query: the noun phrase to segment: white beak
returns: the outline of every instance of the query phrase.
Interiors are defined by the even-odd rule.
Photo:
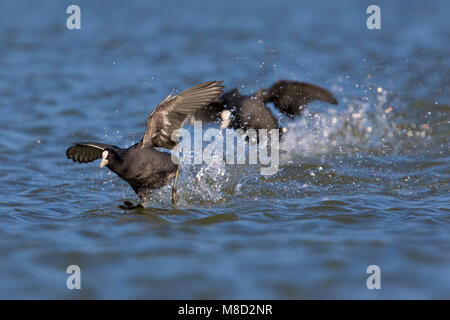
[[[108,151],[104,151],[102,154],[102,160],[100,164],[101,169],[102,168],[106,165],[108,164],[108,160],[106,159],[108,155]]]
[[[227,110],[223,110],[221,114],[221,120],[222,120],[220,124],[220,129],[222,130],[228,127],[230,123],[230,121],[231,111]]]

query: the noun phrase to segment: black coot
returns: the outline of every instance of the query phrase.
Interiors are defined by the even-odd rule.
[[[66,154],[68,158],[81,163],[86,163],[102,158],[100,167],[106,166],[124,180],[128,182],[139,197],[141,201],[137,206],[133,206],[130,202],[126,201],[124,206],[119,207],[123,209],[131,209],[142,207],[141,202],[145,201],[149,190],[158,189],[166,185],[175,177],[172,193],[172,203],[176,205],[176,184],[178,173],[178,165],[173,163],[170,153],[159,151],[155,147],[171,149],[178,143],[171,139],[173,131],[182,127],[183,121],[192,113],[216,100],[223,92],[222,81],[210,81],[190,88],[175,96],[171,94],[164,99],[148,117],[146,130],[143,139],[138,143],[127,149],[122,149],[116,146],[93,142],[77,143],[67,149]]]
[[[195,120],[208,121],[214,121],[221,120],[221,128],[230,127],[234,129],[243,129],[244,131],[250,129],[276,129],[280,130],[280,137],[286,132],[286,128],[280,128],[279,123],[266,104],[272,102],[277,109],[290,118],[294,118],[301,114],[302,110],[311,102],[315,100],[324,101],[333,104],[339,103],[328,90],[308,83],[286,80],[281,80],[276,82],[268,89],[260,89],[250,96],[242,95],[238,89],[234,89],[225,93],[215,101],[197,111],[188,118],[191,123]]]

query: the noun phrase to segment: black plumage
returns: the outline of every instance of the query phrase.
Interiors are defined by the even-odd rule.
[[[243,129],[244,131],[248,129],[276,129],[280,130],[280,137],[287,130],[284,128],[280,128],[278,121],[266,104],[271,103],[284,114],[290,118],[294,118],[300,115],[303,109],[311,102],[315,100],[324,101],[333,104],[339,103],[328,90],[308,83],[286,80],[281,80],[276,82],[268,89],[260,89],[250,96],[242,95],[238,89],[234,89],[225,93],[215,101],[193,113],[189,118],[190,123],[195,120],[210,121],[222,120],[221,127],[230,127],[234,129]]]
[[[127,149],[123,149],[116,146],[93,142],[77,143],[68,148],[66,152],[67,157],[75,162],[86,163],[102,158],[101,167],[106,166],[124,180],[128,182],[139,197],[141,201],[145,201],[148,191],[152,189],[158,189],[166,185],[175,177],[174,186],[172,190],[172,200],[175,205],[176,199],[176,183],[178,171],[178,165],[173,163],[170,153],[160,151],[154,148],[159,147],[171,149],[177,144],[176,129],[181,128],[186,117],[201,108],[206,106],[217,99],[223,92],[222,81],[210,81],[190,88],[175,96],[171,94],[162,101],[148,117],[146,130],[143,139],[138,143]],[[125,209],[132,209],[143,205],[133,206],[126,201],[126,207],[120,206]]]
[[[312,101],[317,100],[326,102],[336,105],[339,103],[334,97],[331,92],[318,86],[307,83],[285,80],[280,80],[275,83],[267,90],[263,90],[263,94],[265,97],[265,102],[273,102],[275,107],[287,116],[293,118],[301,114],[304,108]]]

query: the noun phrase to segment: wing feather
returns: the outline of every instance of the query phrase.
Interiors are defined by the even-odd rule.
[[[178,95],[174,96],[171,94],[164,99],[148,117],[146,130],[143,139],[143,146],[162,147],[170,149],[176,145],[177,141],[172,141],[171,136],[174,131],[181,128],[184,120],[190,115],[201,108],[206,106],[215,101],[223,92],[222,81],[210,81],[195,86],[184,91]]]
[[[118,147],[106,144],[91,142],[87,142],[83,143],[76,143],[67,149],[66,154],[67,158],[73,160],[74,162],[85,163],[91,162],[101,158],[104,150],[109,149],[114,149],[117,153],[120,149]]]
[[[335,105],[339,103],[334,97],[330,91],[315,85],[307,83],[287,80],[281,80],[274,83],[266,93],[266,97],[265,102],[273,102],[275,107],[287,115],[293,117],[299,115],[304,108],[311,102],[317,100],[327,102]]]

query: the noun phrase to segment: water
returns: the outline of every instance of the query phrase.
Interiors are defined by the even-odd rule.
[[[220,2],[129,1],[125,4],[97,1],[80,1],[83,29],[71,32],[65,28],[67,1],[2,1],[0,8],[0,298],[450,298],[449,125],[450,95],[449,88],[450,54],[449,2],[381,1],[382,30],[370,31],[365,27],[367,1]],[[238,87],[247,94],[283,78],[311,82],[331,89],[341,103],[337,107],[314,102],[297,121],[281,120],[289,129],[278,174],[264,178],[256,166],[183,166],[180,176],[178,210],[170,207],[170,186],[153,193],[145,211],[125,212],[116,207],[125,199],[136,201],[136,196],[127,184],[95,163],[86,165],[74,164],[65,158],[65,149],[75,141],[98,140],[128,147],[142,137],[147,114],[173,89],[182,89],[207,80],[224,80],[228,88]],[[65,269],[72,264],[81,266],[82,290],[67,290]],[[366,289],[367,267],[374,264],[381,267],[381,290]]]

